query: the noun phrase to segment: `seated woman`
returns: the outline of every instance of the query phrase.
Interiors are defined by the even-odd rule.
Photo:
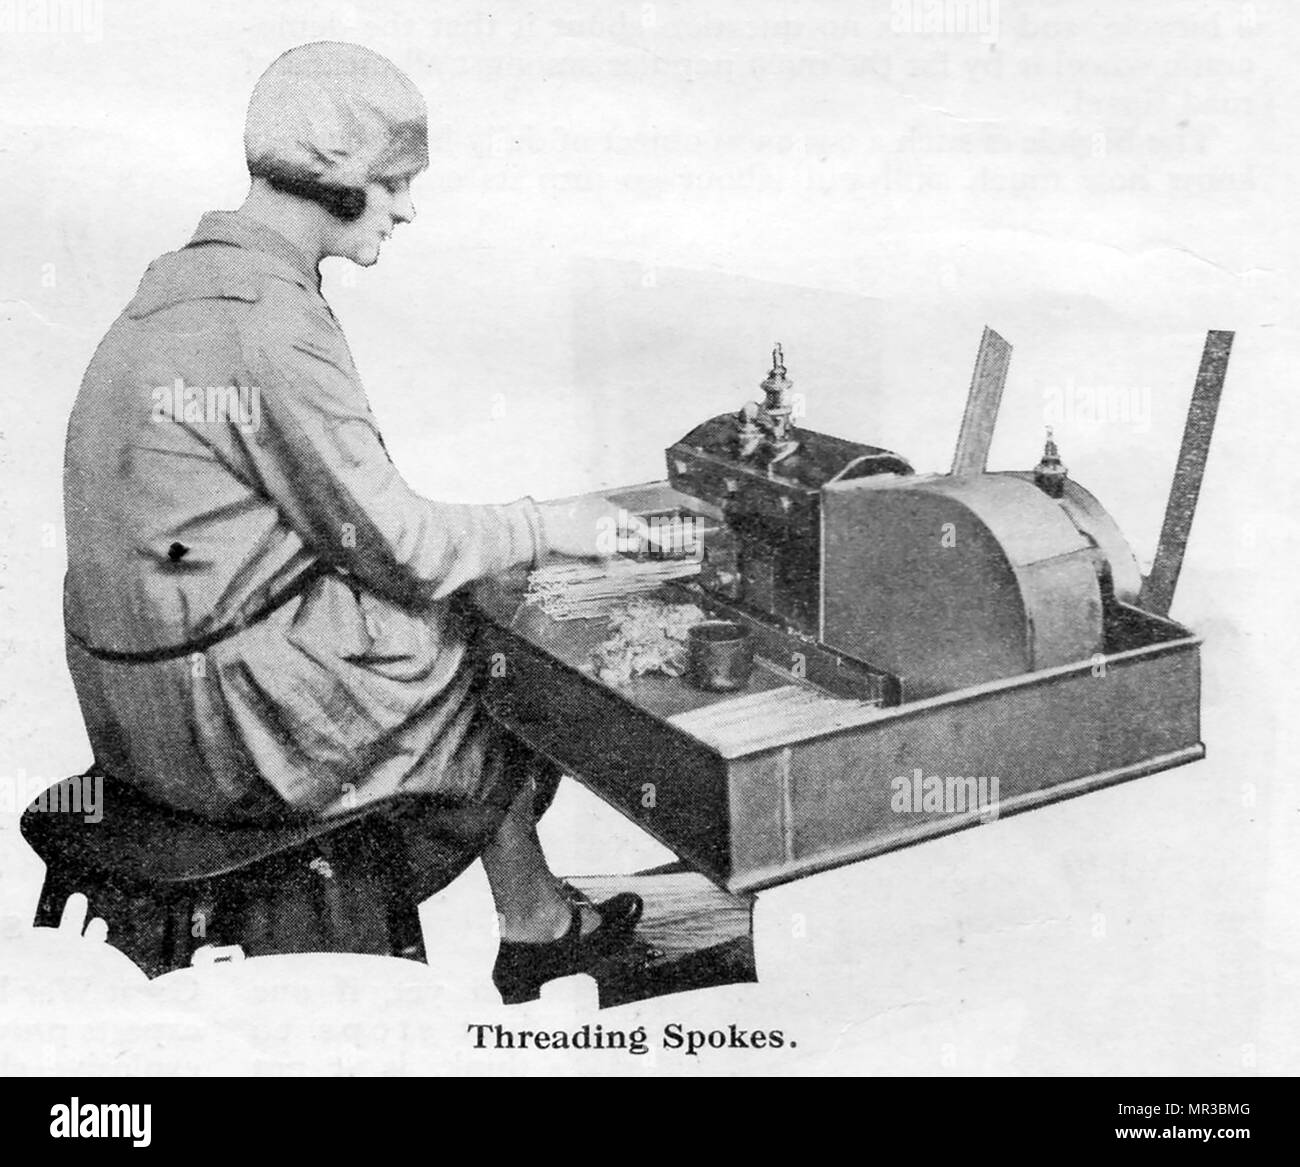
[[[456,594],[468,584],[554,554],[594,558],[607,508],[602,504],[448,505],[425,500],[408,487],[389,459],[338,323],[321,294],[318,264],[329,255],[370,267],[394,228],[415,218],[410,182],[428,163],[425,105],[413,83],[388,60],[357,46],[321,42],[289,51],[271,65],[253,91],[244,139],[252,189],[239,211],[207,213],[189,244],[156,260],[92,359],[72,413],[66,447],[65,494],[69,555],[65,602],[68,659],[98,766],[166,805],[225,822],[267,822],[288,816],[337,816],[423,794],[434,811],[423,823],[431,833],[453,833],[481,857],[495,898],[502,942],[493,978],[508,1000],[534,995],[542,980],[579,971],[630,941],[642,904],[631,894],[596,905],[574,902],[547,866],[536,835],[533,791],[549,766],[493,727],[480,708],[467,658],[470,631]]]

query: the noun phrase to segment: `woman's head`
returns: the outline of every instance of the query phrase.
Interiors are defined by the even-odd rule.
[[[250,175],[283,194],[314,203],[326,211],[326,254],[343,255],[367,266],[377,260],[379,245],[398,223],[414,217],[409,181],[428,165],[427,113],[423,98],[411,80],[389,60],[361,46],[332,42],[320,42],[297,47],[277,58],[259,79],[250,102],[245,131],[245,148]]]

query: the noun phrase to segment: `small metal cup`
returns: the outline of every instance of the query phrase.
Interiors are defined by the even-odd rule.
[[[697,688],[708,691],[731,691],[743,688],[751,675],[753,664],[753,644],[749,627],[730,621],[710,620],[692,626],[688,632],[688,679]]]

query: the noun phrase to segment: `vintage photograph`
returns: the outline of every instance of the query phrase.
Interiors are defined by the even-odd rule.
[[[0,7],[5,160],[0,675],[0,1070],[11,1075],[544,1075],[1205,1077],[1244,1082],[1298,1073],[1300,797],[1292,749],[1296,460],[1294,234],[1296,18],[1281,5],[961,2],[274,4],[20,0]],[[110,1138],[73,1097],[48,1133]],[[149,1144],[138,1115],[115,1134]],[[1199,1139],[1194,1113],[1165,1137]]]

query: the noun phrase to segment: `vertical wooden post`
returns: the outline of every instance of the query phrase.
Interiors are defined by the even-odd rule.
[[[985,470],[1013,346],[986,325],[983,332],[951,470],[953,476],[980,474]]]
[[[1179,575],[1198,498],[1234,335],[1231,331],[1208,331],[1187,418],[1152,570],[1143,582],[1138,603],[1146,610],[1162,616],[1168,614]]]

